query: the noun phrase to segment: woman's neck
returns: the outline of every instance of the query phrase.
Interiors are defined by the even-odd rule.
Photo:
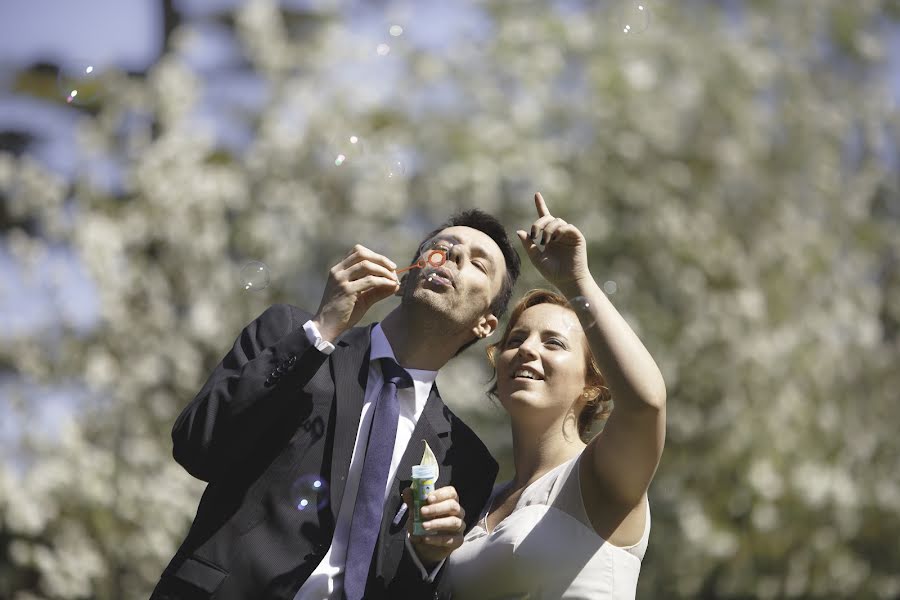
[[[513,433],[513,450],[515,469],[515,475],[511,487],[515,490],[523,488],[554,468],[578,455],[586,446],[578,434],[576,425],[571,418],[567,417],[544,425],[534,422],[526,423],[521,419],[513,419],[512,427]]]

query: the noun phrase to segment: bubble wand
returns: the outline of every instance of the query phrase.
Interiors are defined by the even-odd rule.
[[[396,270],[397,275],[415,268],[423,268],[427,265],[435,268],[443,265],[447,259],[447,250],[435,249],[430,252],[425,260],[420,260],[409,266]]]

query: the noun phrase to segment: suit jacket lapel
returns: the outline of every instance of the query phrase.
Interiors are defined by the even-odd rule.
[[[406,449],[399,464],[394,480],[394,489],[401,490],[411,481],[411,467],[420,464],[424,449],[423,439],[427,442],[434,453],[440,468],[436,488],[445,485],[450,479],[450,466],[445,464],[446,454],[449,447],[448,435],[450,430],[450,422],[445,412],[446,408],[441,399],[436,385],[433,385],[428,399],[421,415],[417,422]]]
[[[331,470],[331,503],[333,512],[336,518],[340,508],[361,416],[368,376],[371,341],[371,330],[373,326],[353,328],[340,338],[332,355],[332,374],[335,385],[335,402],[336,406],[334,443]]]

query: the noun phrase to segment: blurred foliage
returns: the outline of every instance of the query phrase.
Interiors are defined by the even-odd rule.
[[[3,337],[0,364],[13,379],[2,407],[30,424],[0,464],[0,598],[145,598],[188,527],[202,488],[171,459],[170,426],[243,326],[274,301],[316,309],[328,268],[357,241],[402,261],[422,235],[455,210],[476,206],[495,213],[512,229],[531,223],[533,190],[541,190],[555,213],[583,228],[589,240],[593,272],[647,344],[663,370],[669,390],[668,444],[650,495],[654,527],[639,586],[640,598],[900,598],[900,455],[895,428],[900,419],[900,204],[897,175],[898,115],[886,74],[889,36],[896,32],[895,3],[845,0],[650,3],[653,18],[644,32],[622,35],[622,3],[536,2],[459,4],[468,15],[450,46],[425,46],[386,34],[395,21],[412,31],[402,12],[371,16],[384,33],[361,32],[335,2],[306,3],[307,13],[281,8],[272,0],[251,0],[216,21],[240,43],[240,57],[227,67],[264,82],[263,108],[229,107],[227,120],[253,134],[245,149],[228,146],[194,118],[197,105],[214,92],[212,74],[188,61],[196,23],[175,24],[160,60],[145,74],[107,73],[100,102],[81,113],[78,174],[65,182],[24,153],[0,154],[2,242],[27,271],[56,247],[76,253],[97,290],[100,319],[87,333],[62,323]],[[440,372],[441,392],[486,439],[510,474],[509,438],[503,414],[483,396],[487,374],[480,350],[472,350]],[[37,384],[81,390],[78,412],[52,437],[39,420]],[[251,258],[270,265],[272,285],[255,293],[243,291],[237,272]],[[124,173],[121,190],[97,185],[88,166],[99,157],[117,159]],[[35,70],[17,79],[19,92],[65,104]],[[542,284],[528,267],[517,292]],[[386,302],[369,316],[376,320],[393,306]],[[344,144],[349,135],[359,136],[361,149]]]

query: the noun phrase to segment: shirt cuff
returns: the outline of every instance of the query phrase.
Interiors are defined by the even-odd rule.
[[[323,339],[319,331],[311,319],[302,325],[305,332],[310,343],[319,351],[326,355],[330,355],[335,350],[335,346],[330,342]]]
[[[421,562],[416,552],[414,547],[411,543],[409,535],[407,531],[405,542],[413,562],[419,570],[423,579],[429,583],[432,583],[446,560],[447,559],[442,559],[429,573]]]

